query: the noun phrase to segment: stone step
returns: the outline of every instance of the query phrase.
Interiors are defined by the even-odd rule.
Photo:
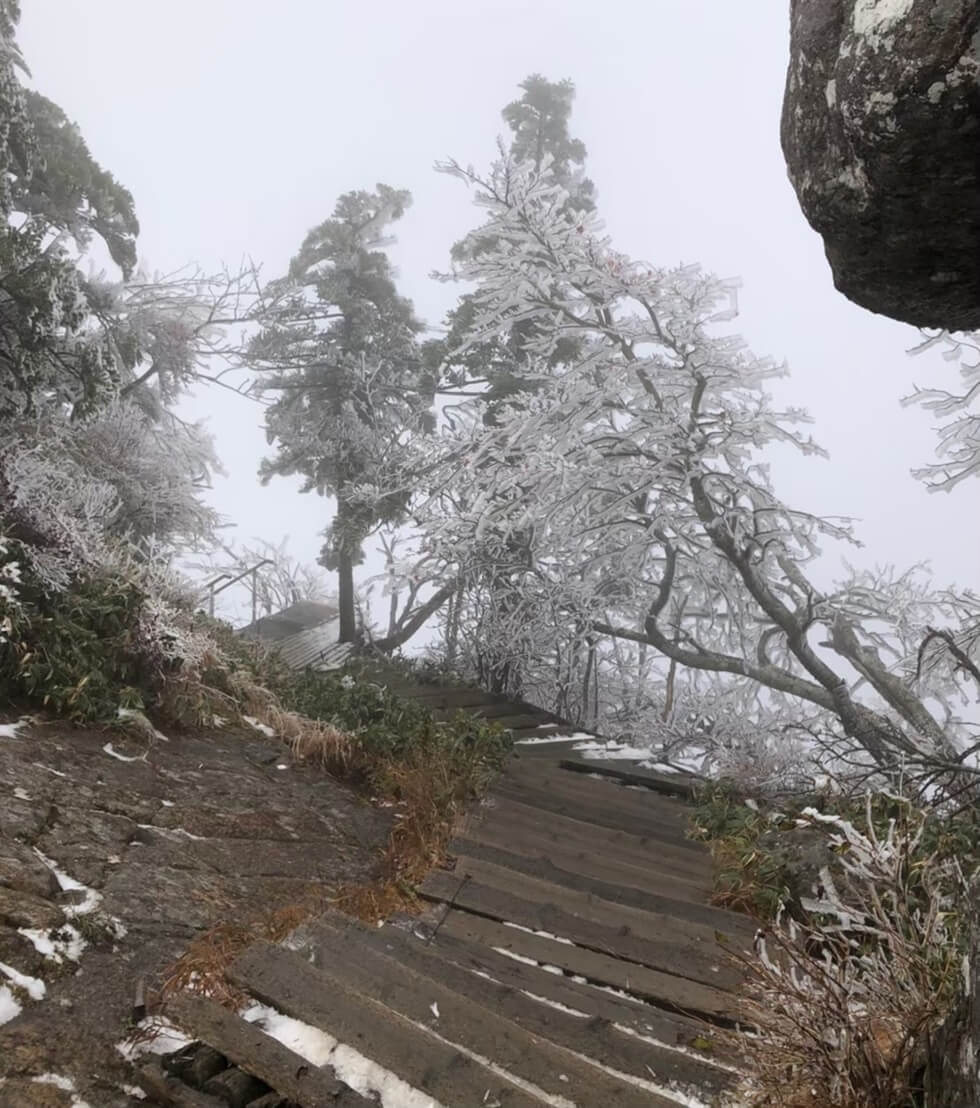
[[[396,1012],[384,1000],[365,994],[349,980],[341,980],[342,966],[316,967],[294,952],[259,941],[245,951],[229,969],[231,982],[278,1010],[322,1030],[442,1104],[462,1108],[496,1102],[503,1108],[540,1108],[539,1098],[455,1047],[448,1039],[429,1032],[428,1026],[437,1022],[427,1006],[420,1012],[416,1004],[412,1009],[418,1020]],[[377,990],[388,991],[388,981],[379,979],[373,983]]]
[[[665,884],[665,892],[650,891],[617,881],[581,874],[581,858],[568,861],[563,854],[560,864],[552,857],[541,855],[529,856],[473,840],[464,836],[456,837],[450,844],[451,855],[475,858],[570,889],[592,894],[614,905],[623,905],[659,915],[694,921],[715,931],[731,934],[733,940],[751,943],[756,930],[752,921],[743,915],[693,900],[670,895],[675,891]],[[620,871],[610,872],[601,860],[596,868],[608,878],[615,878]]]
[[[493,796],[507,798],[537,809],[544,813],[571,818],[613,831],[621,831],[640,838],[650,837],[667,838],[681,851],[703,851],[703,846],[686,837],[684,824],[678,820],[665,820],[653,811],[643,811],[621,803],[622,799],[607,791],[614,786],[596,784],[591,788],[582,789],[557,782],[545,785],[537,781],[519,782],[510,775],[503,775],[495,781],[491,791]],[[623,789],[625,796],[631,795]]]
[[[552,938],[507,926],[496,920],[454,908],[446,912],[439,926],[439,932],[501,951],[517,958],[529,958],[540,965],[550,965],[570,975],[581,977],[592,983],[623,991],[656,1007],[723,1027],[733,1027],[737,1021],[737,1003],[734,997],[691,980],[675,976],[584,947],[560,942]]]
[[[673,1007],[715,1014],[728,1013],[731,1001],[719,988],[735,988],[740,980],[725,953],[707,930],[691,924],[691,937],[686,941],[679,922],[662,917],[665,931],[660,939],[632,934],[624,923],[618,927],[598,905],[591,906],[590,915],[602,917],[604,923],[577,913],[586,909],[570,892],[551,885],[552,900],[535,900],[469,877],[464,870],[460,873],[433,871],[418,890],[423,897],[507,925],[510,932],[522,928],[555,936],[559,945],[594,952],[623,962],[624,974],[641,969],[653,971],[664,999]]]
[[[550,1037],[517,1022],[490,1004],[482,1003],[455,987],[461,982],[450,966],[441,965],[428,974],[419,972],[420,966],[409,966],[402,949],[383,951],[363,940],[358,927],[333,927],[326,923],[307,928],[298,948],[303,961],[364,994],[374,995],[389,1008],[412,1022],[429,1028],[467,1052],[492,1061],[494,1065],[546,1097],[561,1097],[575,1104],[627,1108],[668,1108],[669,1102],[628,1081],[624,1081],[589,1061],[556,1044]],[[463,1104],[469,1102],[453,1100],[443,1104]]]
[[[557,863],[582,873],[600,876],[626,868],[630,871],[623,879],[639,888],[662,891],[683,899],[694,897],[704,903],[713,887],[712,861],[708,851],[672,850],[669,844],[645,835],[631,835],[626,832],[597,826],[579,819],[553,814],[503,796],[495,796],[465,819],[461,833],[467,837],[532,857],[553,857]]]
[[[607,776],[628,784],[646,788],[656,792],[691,799],[700,785],[704,784],[703,780],[692,775],[679,773],[676,775],[639,768],[634,761],[613,759],[588,759],[581,757],[570,756],[561,761],[561,767],[570,771]]]
[[[472,880],[542,906],[554,905],[569,915],[578,917],[636,940],[663,945],[676,944],[686,956],[695,952],[708,963],[695,978],[715,986],[737,988],[743,976],[727,963],[718,935],[723,934],[726,945],[751,949],[755,931],[748,920],[733,913],[716,912],[717,917],[724,915],[728,926],[723,932],[717,919],[709,922],[701,918],[696,905],[674,902],[672,913],[606,900],[594,891],[578,889],[489,860],[462,853],[457,855],[449,872],[456,878],[467,876]],[[722,964],[720,976],[716,969],[720,959]]]
[[[533,1035],[628,1075],[669,1088],[681,1087],[685,1092],[716,1095],[732,1083],[732,1071],[718,1067],[706,1058],[658,1043],[648,1034],[642,1041],[639,1034],[616,1028],[613,1023],[529,990],[496,979],[479,970],[469,969],[445,956],[442,947],[428,945],[391,926],[379,930],[360,927],[333,916],[326,916],[303,928],[301,952],[310,952],[315,966],[321,960],[361,960],[354,950],[360,946],[393,959],[423,979],[440,984],[485,1009],[509,1020]],[[364,958],[364,969],[377,972],[384,964]],[[565,1094],[575,1099],[571,1080],[562,1083]],[[551,1064],[564,1065],[566,1060],[559,1053]]]
[[[685,841],[690,841],[693,808],[675,795],[667,795],[647,789],[626,788],[618,779],[606,775],[576,772],[563,768],[561,764],[546,763],[539,760],[522,766],[511,761],[495,783],[503,787],[515,786],[544,792],[550,796],[560,796],[585,804],[591,811],[597,804],[602,811],[614,806],[616,811],[633,816],[638,820],[648,822],[654,827],[666,827],[676,830]]]

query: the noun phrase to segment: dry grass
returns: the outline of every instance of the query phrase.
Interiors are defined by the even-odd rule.
[[[386,918],[397,911],[411,911],[417,908],[415,888],[433,868],[445,861],[448,848],[467,803],[487,782],[475,763],[461,770],[458,759],[441,758],[419,753],[406,762],[389,764],[384,768],[386,794],[398,797],[398,811],[382,858],[379,877],[372,882],[343,886],[338,890],[338,905],[350,914],[368,922]]]
[[[263,912],[242,923],[219,923],[193,941],[187,950],[169,970],[157,995],[153,1006],[157,1015],[165,1016],[168,998],[178,993],[190,990],[213,999],[230,1008],[240,1008],[248,998],[228,980],[227,971],[234,962],[252,943],[261,940],[280,942],[301,924],[335,903],[332,897],[320,887],[311,887],[307,895],[289,906]]]

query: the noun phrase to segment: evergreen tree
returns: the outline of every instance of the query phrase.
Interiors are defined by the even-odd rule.
[[[375,526],[402,518],[411,490],[402,472],[407,442],[413,432],[431,427],[434,384],[422,361],[417,337],[422,328],[410,302],[398,294],[390,261],[384,251],[386,228],[405,213],[411,195],[379,183],[374,192],[353,191],[341,196],[331,217],[308,233],[286,276],[268,287],[268,302],[261,316],[262,328],[250,345],[250,357],[265,374],[263,392],[277,394],[267,413],[267,438],[278,446],[276,456],[265,460],[260,471],[264,482],[276,475],[302,474],[305,490],[336,497],[337,509],[321,554],[322,565],[339,572],[340,640],[351,641],[357,636],[353,568],[363,559],[363,543]]]
[[[570,136],[569,125],[576,88],[569,79],[553,82],[535,73],[520,84],[523,95],[503,108],[502,115],[512,133],[509,161],[514,164],[530,163],[566,193],[560,209],[573,213],[588,213],[595,209],[595,186],[584,174],[586,148],[583,142]],[[543,380],[540,360],[533,364],[524,350],[536,332],[534,320],[525,315],[514,321],[506,332],[474,341],[472,297],[464,296],[449,317],[449,333],[441,352],[448,377],[455,382],[487,384],[485,421],[493,423],[500,405],[521,393],[534,391]],[[482,252],[494,249],[494,237],[475,233],[452,248],[454,262],[464,266]],[[575,356],[574,342],[557,342],[546,366],[552,369]]]

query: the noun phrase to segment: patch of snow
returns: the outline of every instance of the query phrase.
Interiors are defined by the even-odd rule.
[[[137,1086],[122,1084],[120,1087],[125,1094],[135,1099],[141,1100],[146,1099],[146,1093]]]
[[[212,726],[216,728],[222,728],[229,722],[226,718],[216,714],[212,716]]]
[[[947,87],[945,81],[936,81],[929,86],[926,95],[930,103],[935,104],[939,103]]]
[[[538,736],[517,740],[514,745],[520,746],[547,743],[568,742],[584,740],[595,740],[595,736],[589,733],[581,732],[575,732],[570,734],[553,734]]]
[[[32,1000],[38,1001],[44,998],[46,994],[46,986],[44,981],[21,972],[3,962],[0,962],[0,973],[6,976],[11,983],[25,990]]]
[[[440,1014],[437,1002],[433,1002],[430,1006],[430,1010],[432,1011],[434,1018],[438,1019],[440,1018]]]
[[[134,762],[146,760],[146,754],[135,756],[127,756],[120,753],[115,750],[111,742],[107,742],[101,749],[111,757],[123,762]]]
[[[556,975],[564,975],[564,971],[560,967],[545,963],[539,963],[540,968],[544,971]]]
[[[276,767],[277,770],[286,770],[289,768],[287,764],[277,764]]]
[[[665,774],[673,774],[684,773],[697,776],[701,775],[703,771],[703,758],[692,755],[678,757],[675,762],[667,763],[654,760],[646,760],[639,763],[639,768],[646,769]]]
[[[580,1018],[589,1019],[589,1014],[563,1004],[546,997],[540,996],[529,991],[525,990],[520,990],[522,994],[537,1002],[567,1014]]]
[[[536,930],[508,921],[504,921],[504,926],[518,930],[555,941],[559,943],[571,946],[575,945],[572,941],[564,937],[558,936],[543,930]]]
[[[175,802],[169,800],[164,799],[160,801],[162,806],[170,808],[175,806]]]
[[[827,84],[825,90],[826,103],[829,109],[833,109],[836,105],[837,100],[836,93],[836,81],[832,78]]]
[[[85,893],[85,897],[77,904],[64,906],[63,910],[66,917],[70,919],[91,913],[98,906],[102,899],[101,894],[72,878],[58,867],[55,862],[35,847],[34,852],[55,876],[62,891],[80,891]]]
[[[52,1073],[47,1073],[31,1079],[33,1083],[52,1085],[58,1089],[72,1094],[71,1108],[92,1108],[89,1104],[76,1095],[74,1082],[68,1077]]]
[[[48,932],[37,929],[21,928],[17,932],[28,940],[42,956],[59,964],[65,960],[78,961],[88,944],[74,926],[66,924],[52,932]]]
[[[247,716],[242,717],[246,723],[267,737],[274,738],[276,734],[275,730],[271,727],[261,722],[254,717]]]
[[[875,48],[879,43],[881,34],[893,27],[908,15],[916,0],[856,0],[852,17],[852,29],[855,34],[868,37]]]
[[[31,1079],[33,1083],[52,1085],[61,1090],[72,1094],[70,1108],[91,1108],[88,1102],[77,1096],[74,1083],[71,1079],[54,1073],[48,1073]]]
[[[254,1004],[240,1013],[245,1020],[259,1025],[269,1035],[302,1057],[310,1064],[318,1067],[330,1064],[339,1079],[364,1096],[378,1095],[383,1108],[444,1108],[429,1095],[411,1086],[383,1067],[322,1031],[264,1005]]]
[[[13,792],[14,797],[21,800],[28,801],[32,798],[22,787],[16,787]]]
[[[20,1014],[23,1008],[6,985],[0,985],[0,1026],[10,1021]]]
[[[29,717],[24,717],[21,719],[12,723],[0,724],[0,738],[15,738],[19,729],[25,726],[30,722]]]
[[[651,751],[649,747],[640,747],[613,741],[606,742],[594,740],[577,744],[574,749],[578,752],[582,752],[587,759],[630,759],[637,760],[650,758]]]
[[[57,770],[38,762],[33,762],[32,765],[37,768],[40,768],[60,778],[68,778],[67,774],[61,771]]]
[[[196,841],[201,841],[205,838],[190,832],[183,828],[168,828],[160,827],[150,824],[137,824],[140,829],[151,831],[165,838],[173,839],[178,838],[184,838]]]
[[[63,1091],[73,1092],[75,1087],[73,1079],[52,1073],[47,1073],[30,1079],[35,1083],[51,1085]]]
[[[535,959],[522,955],[502,947],[492,947],[493,951],[526,965],[537,966],[540,965]]]
[[[151,1040],[135,1042],[124,1040],[116,1044],[116,1049],[127,1061],[132,1061],[144,1054],[168,1054],[189,1045],[192,1040],[175,1026],[167,1021],[152,1017],[146,1017],[136,1026],[139,1031],[154,1031],[155,1035]]]

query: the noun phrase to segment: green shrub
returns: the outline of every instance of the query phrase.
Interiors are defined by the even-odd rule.
[[[365,765],[375,767],[368,772],[374,777],[383,776],[385,763],[406,761],[426,752],[452,758],[462,763],[484,764],[491,769],[501,764],[510,747],[510,737],[502,729],[461,712],[451,721],[438,724],[427,707],[415,701],[401,698],[387,689],[354,671],[325,673],[309,670],[293,677],[287,685],[276,690],[285,706],[308,717],[328,722],[353,737]]]
[[[149,686],[149,674],[145,671],[137,641],[139,614],[146,597],[133,586],[115,581],[90,578],[77,581],[66,591],[42,590],[26,580],[19,589],[19,606],[12,616],[8,641],[0,645],[0,688],[10,700],[23,699],[79,724],[114,719],[120,706],[142,708]]]

